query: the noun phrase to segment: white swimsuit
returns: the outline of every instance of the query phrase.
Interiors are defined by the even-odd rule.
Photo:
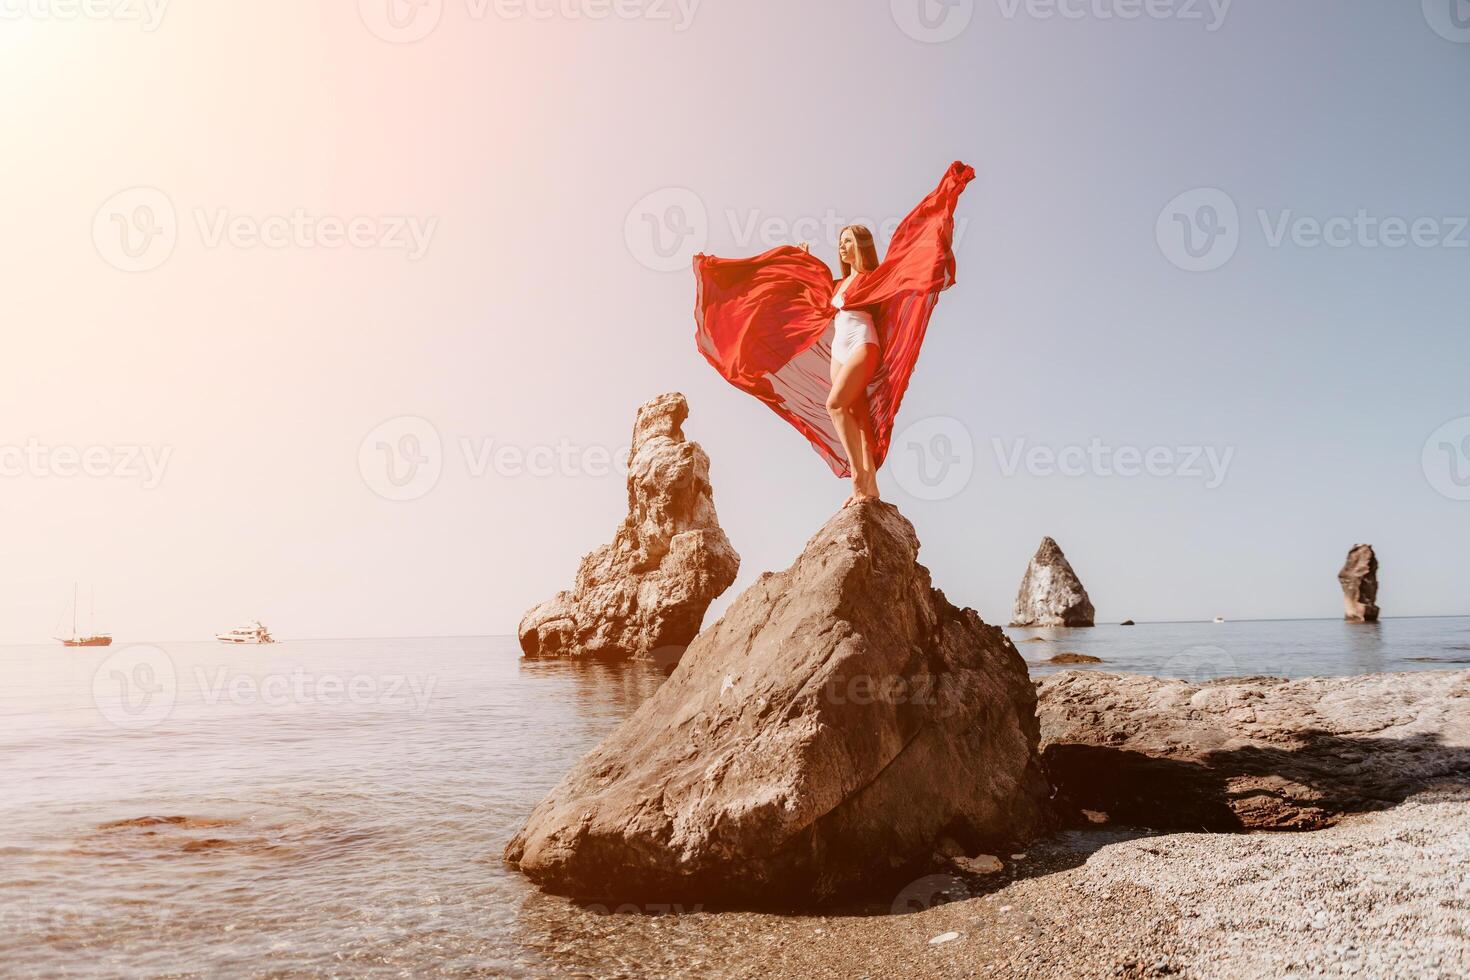
[[[845,280],[830,302],[840,311],[833,318],[832,361],[837,364],[844,364],[865,344],[878,344],[877,333],[872,316],[864,311],[848,311],[843,308],[847,284]]]

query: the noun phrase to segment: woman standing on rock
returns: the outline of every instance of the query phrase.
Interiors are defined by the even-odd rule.
[[[749,259],[723,259],[703,254],[695,256],[697,343],[702,354],[729,382],[760,399],[801,432],[838,477],[852,477],[853,491],[846,503],[878,497],[876,473],[886,457],[894,421],[939,293],[954,283],[953,215],[958,196],[974,175],[973,169],[956,161],[937,186],[896,228],[887,256],[880,264],[870,230],[856,225],[843,229],[838,244],[842,278],[833,278],[830,269],[803,246],[781,246]]]

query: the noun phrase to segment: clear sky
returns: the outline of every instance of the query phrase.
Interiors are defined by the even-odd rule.
[[[990,621],[1004,621],[1026,562],[1044,534],[1061,542],[1106,620],[1334,616],[1342,608],[1334,575],[1354,542],[1378,547],[1387,615],[1470,613],[1470,183],[1470,5],[1461,0],[1360,4],[1312,0],[863,0],[453,0],[221,3],[13,0],[0,4],[4,212],[0,379],[0,642],[47,638],[75,578],[96,589],[99,623],[124,640],[200,638],[258,615],[281,637],[511,633],[525,607],[570,584],[579,556],[610,537],[626,506],[621,475],[603,464],[626,445],[636,405],[668,389],[688,394],[688,433],[709,451],[720,518],[744,560],[739,581],[715,611],[765,569],[785,567],[847,492],[792,429],[713,373],[693,347],[691,253],[747,254],[802,237],[831,263],[838,223],[865,218],[887,231],[960,158],[979,174],[959,203],[958,284],[941,298],[903,410],[883,489],[916,524],[936,584]]]

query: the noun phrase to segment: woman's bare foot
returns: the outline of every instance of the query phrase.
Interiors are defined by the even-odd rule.
[[[866,479],[856,483],[854,489],[854,501],[875,500],[880,498],[878,485],[875,473],[866,473]]]

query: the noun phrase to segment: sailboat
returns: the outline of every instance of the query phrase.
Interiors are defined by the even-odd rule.
[[[93,620],[95,612],[95,592],[89,613],[89,631],[84,635],[79,633],[77,619],[77,586],[74,582],[71,610],[71,628],[70,635],[53,637],[68,647],[104,647],[112,644],[112,635],[104,633],[100,634],[93,631]],[[65,619],[65,609],[61,618]]]

